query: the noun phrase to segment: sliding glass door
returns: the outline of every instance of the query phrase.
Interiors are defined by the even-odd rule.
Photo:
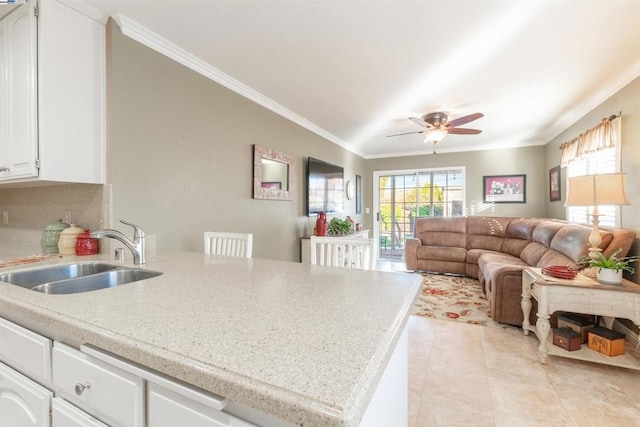
[[[430,216],[462,216],[464,212],[464,168],[457,168],[430,170],[382,172],[374,172],[374,179],[376,195],[376,214],[377,225],[374,231],[374,236],[379,245],[378,250],[378,258],[395,259],[403,259],[405,239],[413,236],[416,218]]]

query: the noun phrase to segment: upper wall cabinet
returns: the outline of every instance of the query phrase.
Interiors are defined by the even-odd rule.
[[[83,3],[76,0],[51,0],[43,1],[27,0],[25,4],[13,8],[2,16],[4,10],[0,10],[0,91],[3,95],[0,101],[0,184],[52,182],[105,183],[105,107],[105,28],[106,20]]]
[[[0,179],[19,178],[37,176],[36,160],[37,156],[36,63],[36,19],[34,15],[33,2],[29,0],[28,4],[13,9],[0,22],[0,91],[3,95],[0,101]]]

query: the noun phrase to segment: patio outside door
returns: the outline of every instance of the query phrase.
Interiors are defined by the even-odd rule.
[[[376,200],[376,225],[373,236],[378,244],[378,257],[382,259],[401,260],[404,255],[404,245],[407,238],[413,236],[416,218],[431,216],[462,216],[464,211],[464,167],[455,169],[410,171],[380,172],[374,173],[374,180]]]

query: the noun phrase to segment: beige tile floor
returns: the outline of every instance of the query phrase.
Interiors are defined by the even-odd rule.
[[[520,330],[510,330],[411,316],[409,323],[409,427],[447,426],[640,426],[640,372],[551,356],[545,365],[540,364],[536,355],[537,339],[533,336],[524,336]]]
[[[551,356],[545,365],[540,364],[536,354],[537,338],[532,334],[525,337],[521,330],[503,329],[411,316],[409,322],[409,427],[470,426],[528,427],[533,426],[614,426],[619,427],[640,426],[640,372],[598,364]],[[378,269],[390,271],[403,271],[404,264],[378,262]]]

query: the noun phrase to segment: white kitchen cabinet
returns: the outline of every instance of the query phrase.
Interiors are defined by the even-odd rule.
[[[45,386],[51,386],[51,355],[52,341],[49,339],[4,319],[0,319],[0,360],[25,375]]]
[[[239,418],[206,405],[202,404],[177,393],[152,383],[149,383],[147,392],[148,410],[148,427],[171,427],[182,425],[193,427],[255,427],[255,425],[242,420]]]
[[[56,397],[52,402],[52,427],[107,427],[105,424],[92,417],[64,400]]]
[[[145,427],[145,412],[144,383],[141,378],[96,359],[73,348],[54,341],[52,369],[54,390],[57,396],[61,397],[83,410],[110,425],[132,427]]]
[[[37,142],[36,39],[36,19],[34,15],[34,1],[30,0],[23,5],[13,9],[0,20],[0,91],[3,95],[0,101],[0,113],[2,117],[0,124],[0,180],[37,176],[36,160],[37,156]]]
[[[71,0],[28,1],[11,12],[1,21],[6,21],[1,28],[0,76],[2,92],[9,94],[0,103],[0,184],[52,182],[105,183],[105,108],[106,18],[85,3]]]
[[[37,384],[4,364],[0,363],[0,426],[5,427],[50,427],[50,415],[52,392]]]

